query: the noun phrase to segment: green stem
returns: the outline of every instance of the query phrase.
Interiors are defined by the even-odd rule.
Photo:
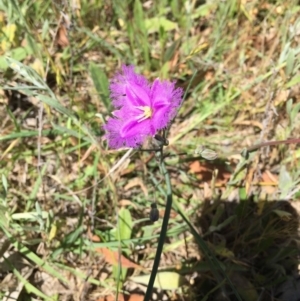
[[[169,220],[172,206],[172,190],[169,173],[166,169],[165,164],[163,160],[161,160],[160,165],[161,165],[161,169],[164,175],[167,188],[167,198],[164,216],[160,235],[159,239],[156,253],[148,285],[144,300],[144,301],[148,301],[151,300],[152,292],[155,280],[159,265],[164,243],[166,237],[168,225]]]

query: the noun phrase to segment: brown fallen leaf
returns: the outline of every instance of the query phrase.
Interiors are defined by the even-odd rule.
[[[118,251],[114,251],[107,248],[96,248],[96,251],[104,256],[106,262],[112,265],[118,265],[118,264],[120,260],[120,265],[124,268],[130,268],[139,269],[143,269],[143,267],[131,261],[121,254],[120,257]]]
[[[213,163],[194,161],[189,165],[190,171],[192,173],[196,174],[197,178],[203,181],[211,181],[213,172],[216,169],[218,169],[218,173],[216,183],[216,185],[223,184],[227,182],[230,178],[231,174],[226,168],[228,167],[219,164]]]
[[[58,29],[55,39],[55,43],[59,46],[63,48],[67,47],[69,45],[69,41],[66,27],[65,27],[62,23]]]
[[[126,268],[143,269],[143,267],[131,261],[124,256],[125,255],[120,254],[120,257],[118,251],[114,251],[107,248],[96,248],[96,251],[104,256],[106,262],[112,265],[118,265],[120,260],[120,265],[124,268]],[[93,242],[100,242],[100,238],[98,236],[94,235],[88,229],[88,235]]]
[[[60,24],[55,37],[55,43],[62,48],[63,48],[67,47],[70,43],[69,44],[68,31],[70,29],[72,24],[70,19],[68,15],[62,12],[61,11]]]
[[[118,301],[141,301],[145,298],[143,297],[145,296],[136,294],[128,295],[119,294],[118,297]],[[111,295],[109,296],[102,297],[98,299],[96,300],[98,301],[115,301],[116,299],[116,297]]]
[[[128,184],[124,187],[125,191],[127,191],[132,188],[136,186],[140,186],[140,188],[141,188],[143,192],[146,197],[148,196],[148,191],[145,185],[142,180],[142,179],[135,177],[137,178],[134,178],[128,182]]]

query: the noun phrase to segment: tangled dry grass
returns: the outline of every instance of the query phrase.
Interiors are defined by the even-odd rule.
[[[161,229],[161,220],[153,224],[148,217],[152,202],[156,202],[161,218],[165,211],[165,185],[153,152],[107,150],[102,127],[111,109],[108,86],[109,80],[123,63],[135,65],[137,71],[152,79],[158,77],[176,81],[186,92],[185,101],[169,132],[166,163],[171,179],[174,203],[153,298],[160,300],[267,300],[296,301],[300,297],[299,272],[299,151],[297,143],[262,147],[244,157],[242,150],[267,141],[281,141],[300,137],[299,99],[300,81],[299,69],[300,7],[298,1],[119,1],[31,1],[1,0],[0,5],[0,69],[2,74],[0,96],[0,174],[0,219],[1,235],[0,288],[2,300],[143,300]],[[203,249],[180,213],[184,211],[207,249]],[[215,156],[216,160],[206,160],[208,154]]]

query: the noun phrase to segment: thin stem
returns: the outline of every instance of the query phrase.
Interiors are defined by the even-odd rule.
[[[268,146],[272,146],[282,144],[298,144],[300,143],[300,139],[298,138],[289,138],[291,139],[275,141],[270,141],[254,145],[246,149],[247,152],[251,152],[255,151],[260,148]]]
[[[156,253],[150,277],[145,296],[144,301],[148,301],[151,300],[151,297],[154,284],[158,269],[162,252],[163,251],[163,247],[165,240],[169,221],[172,205],[172,190],[169,173],[167,171],[163,160],[161,160],[160,163],[161,169],[165,178],[165,180],[167,188],[167,192],[166,196],[167,198],[164,216],[160,235],[159,239]]]

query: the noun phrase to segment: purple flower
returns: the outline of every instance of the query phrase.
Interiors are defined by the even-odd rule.
[[[109,146],[116,149],[123,147],[137,148],[143,143],[148,136],[154,136],[160,130],[166,127],[176,115],[182,100],[183,89],[179,88],[175,88],[175,84],[167,81],[162,81],[155,79],[153,83],[149,84],[145,77],[134,72],[134,66],[122,66],[122,72],[117,74],[110,83],[110,87],[112,103],[115,109],[112,113],[113,117],[110,117],[104,127]]]

